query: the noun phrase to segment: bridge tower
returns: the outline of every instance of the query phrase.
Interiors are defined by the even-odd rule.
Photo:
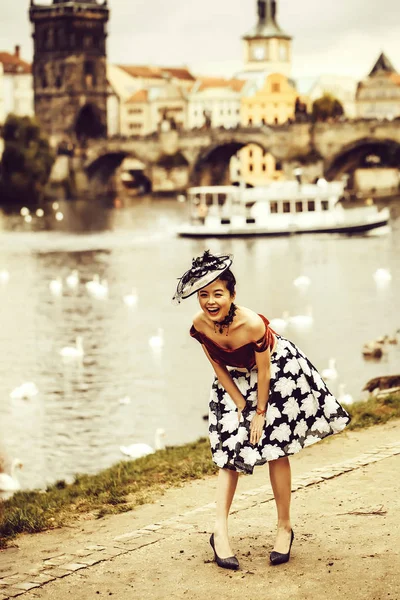
[[[35,114],[54,145],[65,139],[83,141],[89,138],[94,138],[106,135],[107,125],[106,28],[109,17],[107,0],[102,0],[101,4],[96,0],[52,0],[52,3],[40,4],[35,0],[30,0],[30,20],[33,25],[34,57],[33,62],[34,97]]]
[[[291,64],[292,60],[291,53],[291,47],[292,37],[283,31],[277,23],[277,0],[257,0],[257,10],[258,20],[255,26],[243,36],[244,44],[244,57],[245,63],[244,72],[250,74],[260,72],[279,73],[284,75],[289,78],[291,74]]]

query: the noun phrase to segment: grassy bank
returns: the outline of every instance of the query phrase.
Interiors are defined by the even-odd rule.
[[[167,449],[136,461],[123,461],[96,475],[77,475],[74,482],[68,485],[61,481],[50,487],[44,492],[19,492],[9,500],[0,505],[0,548],[4,548],[11,539],[20,533],[34,533],[61,526],[69,522],[80,513],[92,513],[97,519],[107,514],[128,511],[139,505],[152,501],[161,495],[165,489],[214,473],[217,469],[211,460],[208,440],[202,439],[197,442]],[[359,429],[386,422],[391,419],[400,418],[400,393],[380,400],[372,398],[366,402],[357,403],[347,408],[353,419],[349,429]]]

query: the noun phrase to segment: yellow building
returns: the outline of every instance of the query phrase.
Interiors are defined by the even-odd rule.
[[[267,76],[262,87],[258,89],[254,84],[249,89],[247,93],[242,97],[241,106],[241,122],[242,126],[257,126],[266,125],[283,124],[295,118],[295,105],[298,94],[295,88],[286,76],[278,73],[275,73]]]
[[[287,77],[278,73],[274,73],[267,76],[262,86],[258,88],[255,83],[249,83],[241,100],[241,125],[246,127],[283,124],[295,118],[295,106],[298,93]],[[252,185],[264,185],[269,182],[283,179],[282,165],[270,153],[266,153],[262,148],[254,144],[250,144],[238,152],[231,162],[230,169],[231,181],[243,181]]]
[[[243,148],[231,159],[230,168],[230,174],[231,182],[244,182],[256,186],[261,186],[273,181],[277,181],[283,179],[282,164],[276,160],[272,154],[255,144],[250,144]]]

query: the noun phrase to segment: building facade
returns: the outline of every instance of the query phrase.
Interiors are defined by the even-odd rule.
[[[106,27],[109,17],[109,12],[106,0],[100,4],[97,0],[53,0],[51,4],[35,4],[35,0],[31,0],[30,19],[33,25],[34,54],[33,67],[35,115],[54,144],[66,137],[74,137],[79,140],[107,135],[107,98],[108,86],[106,74]]]
[[[277,23],[277,0],[257,0],[257,22],[255,26],[243,36],[244,50],[244,72],[239,75],[244,78],[261,72],[268,73],[281,73],[290,78],[292,63],[292,37],[283,31]]]
[[[179,86],[171,82],[167,82],[162,86],[156,86],[145,89],[138,90],[125,102],[121,106],[121,135],[128,137],[137,135],[144,136],[160,131],[162,127],[162,123],[168,123],[170,127],[180,130],[187,129],[187,97],[185,91]]]
[[[18,116],[34,116],[33,88],[33,83],[31,69],[31,65],[20,57],[20,47],[16,45],[14,54],[6,52],[0,52],[0,124],[3,124],[8,114],[12,113]]]
[[[294,119],[296,99],[298,96],[297,90],[287,77],[277,72],[266,77],[263,83],[260,87],[254,83],[248,85],[241,100],[241,123],[244,127],[249,126],[274,125],[283,124]]]
[[[223,128],[227,129],[236,128],[240,123],[240,115],[241,97],[242,91],[245,86],[245,82],[237,79],[209,78],[203,77],[196,81],[188,95],[188,129],[194,129],[209,126],[213,128]]]
[[[383,52],[379,57],[373,68],[366,79],[360,82],[357,89],[356,100],[357,116],[360,118],[370,119],[391,120],[400,116],[400,75],[396,70],[386,55]]]

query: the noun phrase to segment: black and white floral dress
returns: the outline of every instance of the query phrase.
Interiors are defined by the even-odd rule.
[[[247,402],[239,423],[236,405],[215,376],[212,387],[209,405],[209,434],[213,460],[219,467],[252,474],[254,467],[282,457],[292,455],[330,435],[339,433],[349,424],[350,418],[348,414],[331,393],[315,367],[295,344],[281,336],[274,334],[277,340],[274,350],[271,354],[271,370],[270,389],[264,430],[258,444],[254,445],[250,443],[250,425],[256,409],[257,401],[257,371],[256,366],[250,370],[230,368],[230,375]]]

